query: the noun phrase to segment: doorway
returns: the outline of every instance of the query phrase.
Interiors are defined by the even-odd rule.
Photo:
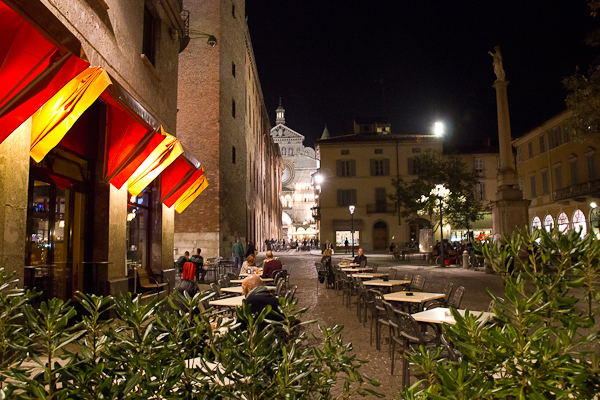
[[[380,222],[375,223],[373,229],[373,246],[374,250],[386,250],[388,247],[388,227],[386,223],[382,221],[378,221]]]
[[[30,181],[26,238],[25,265],[36,267],[33,282],[23,282],[42,290],[44,299],[55,297],[65,301],[73,298],[76,291],[82,290],[83,274],[80,268],[85,255],[86,247],[85,232],[87,189],[84,183],[86,174],[84,170],[87,166],[86,162],[77,156],[60,149],[54,149],[41,164],[33,163],[30,170]]]

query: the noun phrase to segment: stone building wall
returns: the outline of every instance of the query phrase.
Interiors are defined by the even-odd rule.
[[[276,169],[266,166],[280,161],[272,150],[273,143],[268,137],[270,125],[264,105],[245,17],[245,4],[243,0],[186,0],[183,7],[190,11],[190,30],[216,35],[218,43],[214,48],[206,45],[206,39],[192,39],[185,51],[180,54],[178,139],[195,153],[204,166],[209,185],[202,195],[181,214],[175,216],[175,249],[178,254],[200,247],[206,257],[230,257],[235,237],[240,237],[244,243],[248,240],[260,242],[273,231],[274,220],[267,220],[271,208],[275,207],[272,192],[278,200],[277,187],[267,193],[264,186]],[[235,118],[233,114],[233,101],[235,101]],[[232,159],[235,146],[235,165]]]

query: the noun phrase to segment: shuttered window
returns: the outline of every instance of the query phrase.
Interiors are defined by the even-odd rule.
[[[347,177],[356,176],[356,165],[355,160],[336,160],[336,177]]]
[[[417,159],[415,158],[408,158],[408,174],[411,175],[417,175],[418,173],[418,166]]]
[[[343,207],[352,205],[356,205],[356,189],[338,189],[337,192],[337,204],[339,207]]]
[[[370,162],[370,175],[373,176],[387,176],[390,174],[389,159],[371,159]]]

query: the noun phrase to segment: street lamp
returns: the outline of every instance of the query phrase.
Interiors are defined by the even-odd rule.
[[[433,131],[435,136],[440,137],[444,135],[445,131],[445,126],[443,122],[439,122],[439,121],[434,123]]]
[[[355,210],[355,206],[350,204],[349,209],[351,216],[351,231],[352,249],[352,257],[354,257],[354,238],[353,219],[353,215]]]
[[[445,188],[443,184],[438,184],[431,192],[431,194],[437,197],[439,201],[440,223],[440,232],[441,240],[440,253],[441,265],[444,266],[444,253],[443,230],[443,210],[444,200],[450,193],[449,189]]]

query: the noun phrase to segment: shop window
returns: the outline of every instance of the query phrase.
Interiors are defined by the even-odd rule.
[[[129,196],[127,210],[127,262],[134,265],[148,267],[148,259],[150,238],[149,225],[149,208],[151,192],[151,188],[145,188],[137,197],[133,196]]]
[[[544,221],[544,228],[545,228],[547,232],[549,232],[553,229],[554,225],[554,221],[553,217],[549,214],[545,216]]]
[[[542,227],[541,221],[539,217],[537,216],[535,216],[532,221],[531,225],[532,233],[536,230],[541,229]]]
[[[577,232],[579,232],[581,237],[585,236],[587,233],[587,227],[585,215],[580,209],[577,209],[573,214],[572,219],[573,225],[573,229]]]
[[[559,231],[565,234],[568,230],[569,220],[567,214],[563,212],[559,214],[557,218]]]
[[[345,247],[345,242],[347,239],[350,246],[354,245],[354,247],[356,247],[360,245],[360,239],[359,241],[360,234],[361,233],[357,230],[354,231],[354,244],[352,241],[352,232],[349,230],[345,231],[336,231],[336,247]]]

